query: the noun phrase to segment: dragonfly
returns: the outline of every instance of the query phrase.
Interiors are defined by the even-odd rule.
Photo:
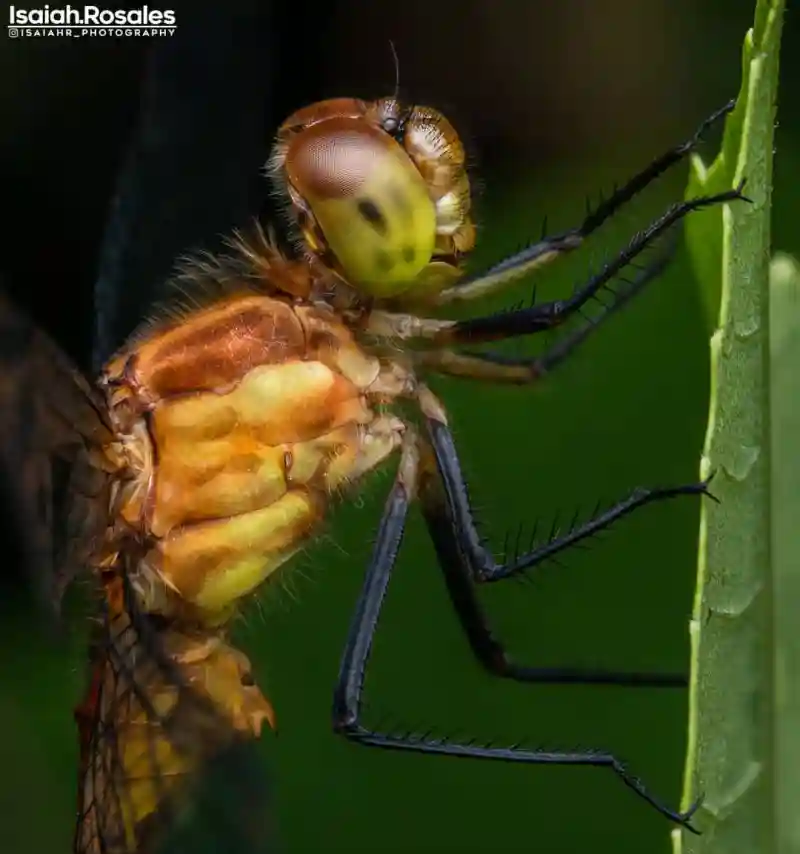
[[[586,215],[577,227],[540,239],[476,275],[464,271],[477,237],[464,147],[453,125],[435,108],[403,103],[396,94],[373,101],[338,97],[300,108],[280,125],[267,167],[292,231],[287,246],[260,225],[232,235],[224,251],[187,260],[175,278],[175,295],[108,360],[94,381],[86,380],[59,347],[5,299],[0,305],[4,338],[29,357],[4,366],[0,391],[7,416],[0,427],[4,470],[17,473],[17,511],[28,533],[28,557],[51,582],[55,602],[75,579],[90,576],[97,590],[97,617],[89,652],[89,685],[76,713],[81,752],[75,854],[141,854],[155,850],[183,820],[198,780],[222,753],[244,749],[277,723],[275,710],[258,686],[249,659],[230,642],[229,630],[245,602],[260,592],[323,525],[330,507],[378,469],[395,460],[395,472],[349,630],[333,695],[333,731],[358,745],[419,753],[529,764],[607,767],[650,806],[689,831],[697,804],[682,812],[666,806],[613,754],[595,751],[554,752],[374,730],[361,717],[363,688],[371,647],[411,506],[420,508],[457,617],[476,660],[495,676],[522,682],[677,687],[686,685],[685,676],[525,666],[511,660],[486,620],[476,587],[520,576],[646,505],[682,496],[710,496],[708,482],[637,490],[608,509],[510,560],[497,561],[478,536],[445,405],[425,382],[432,374],[527,387],[540,382],[665,269],[669,250],[640,265],[692,211],[745,200],[743,187],[675,203],[567,298],[465,319],[449,319],[447,309],[499,292],[580,246],[628,202],[695,148],[709,128],[735,106],[729,103],[706,120],[688,140],[657,158]],[[578,320],[535,358],[509,357],[485,345],[557,329]],[[261,826],[257,797],[245,787],[232,810],[257,838]],[[69,498],[60,538],[49,510],[57,479]],[[588,319],[582,314],[602,294],[601,311]],[[45,567],[55,551],[57,567]]]

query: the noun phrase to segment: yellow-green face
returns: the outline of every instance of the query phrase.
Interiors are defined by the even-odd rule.
[[[332,263],[347,282],[365,295],[381,299],[439,289],[459,276],[458,256],[471,249],[473,228],[469,215],[470,200],[462,147],[455,132],[443,116],[425,107],[409,110],[401,132],[392,133],[392,115],[400,108],[390,99],[369,104],[347,98],[319,103],[296,113],[280,129],[276,169],[285,181],[308,249],[319,257]]]
[[[436,236],[436,212],[423,178],[399,144],[383,132],[357,119],[341,118],[314,125],[294,139],[288,151],[287,168],[292,185],[311,210],[327,245],[351,283],[375,297],[395,296],[413,282],[432,259]]]

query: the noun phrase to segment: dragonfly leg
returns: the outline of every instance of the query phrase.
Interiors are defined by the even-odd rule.
[[[505,259],[486,271],[440,292],[433,301],[435,305],[444,305],[479,298],[497,291],[564,253],[576,249],[626,204],[671,167],[679,162],[695,149],[709,128],[733,109],[736,101],[730,101],[704,121],[690,139],[664,153],[623,185],[615,190],[610,197],[588,212],[580,225],[561,234],[546,237]]]
[[[509,339],[556,328],[581,310],[634,262],[642,253],[670,231],[690,213],[727,202],[749,200],[743,194],[744,182],[737,187],[718,194],[696,197],[673,205],[666,212],[633,238],[623,250],[568,298],[535,304],[530,307],[452,322],[434,330],[429,340],[432,347],[475,344]]]
[[[433,541],[451,599],[474,655],[486,669],[495,675],[522,682],[631,685],[654,687],[685,687],[687,680],[684,674],[626,673],[567,668],[547,668],[523,666],[512,661],[499,641],[494,637],[475,593],[475,584],[500,580],[532,569],[559,553],[587,539],[643,506],[683,495],[709,495],[707,482],[656,489],[637,489],[623,500],[563,534],[555,537],[506,563],[498,563],[482,543],[471,512],[467,490],[451,433],[433,395],[423,390],[422,399],[427,431],[427,450],[420,470],[419,495],[430,536]]]
[[[409,506],[415,492],[418,462],[418,454],[415,437],[407,432],[403,448],[397,476],[387,499],[370,561],[349,631],[341,663],[333,700],[333,716],[334,730],[346,736],[358,739],[358,733],[365,732],[359,722],[359,716],[365,672],[380,612],[402,540]]]
[[[373,730],[363,724],[360,717],[364,677],[374,635],[392,571],[401,543],[409,505],[415,493],[418,474],[422,476],[425,466],[418,466],[419,449],[409,442],[404,449],[399,472],[389,496],[348,637],[334,694],[333,709],[333,730],[352,741],[367,746],[429,754],[530,764],[588,766],[609,768],[632,790],[667,818],[694,833],[698,832],[691,824],[692,817],[700,804],[699,800],[684,812],[675,811],[664,805],[649,792],[643,783],[612,753],[593,751],[562,752],[523,748],[517,745],[502,747],[472,742],[464,743],[432,736],[428,733],[412,734],[398,734]]]
[[[651,263],[641,269],[617,291],[613,292],[612,299],[605,303],[601,311],[564,335],[542,353],[532,358],[516,358],[489,351],[459,351],[447,348],[441,349],[423,350],[415,353],[415,363],[420,367],[437,373],[495,383],[526,385],[536,383],[563,361],[611,314],[619,310],[665,269],[672,256],[672,252],[664,252]]]

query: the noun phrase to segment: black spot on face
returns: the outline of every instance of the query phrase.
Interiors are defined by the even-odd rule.
[[[376,203],[370,199],[360,199],[357,204],[357,209],[361,217],[373,227],[378,234],[385,236],[388,231],[388,224],[385,217]]]
[[[415,257],[415,250],[413,246],[409,245],[402,248],[402,258],[405,263],[410,264],[414,261]]]
[[[389,253],[382,250],[376,253],[375,260],[376,267],[382,272],[389,272],[394,266],[395,262]]]

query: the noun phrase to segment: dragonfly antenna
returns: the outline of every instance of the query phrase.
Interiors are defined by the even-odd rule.
[[[399,100],[399,82],[400,78],[399,59],[398,54],[393,41],[390,38],[389,43],[390,48],[394,60],[395,72],[395,84],[394,97],[395,101]]]

